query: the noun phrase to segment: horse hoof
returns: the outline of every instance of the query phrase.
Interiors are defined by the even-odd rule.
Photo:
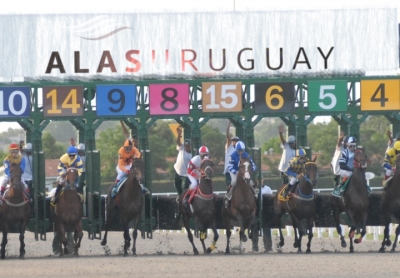
[[[243,242],[247,242],[247,237],[248,236],[244,235],[242,236],[241,237],[241,241]]]
[[[383,247],[382,246],[379,250],[380,253],[385,253],[385,248]]]
[[[24,256],[19,256],[20,261],[21,260],[24,260]]]
[[[388,239],[385,243],[385,245],[389,247],[389,245],[390,247],[392,243],[390,239]]]
[[[137,257],[137,254],[135,253],[132,254],[133,257]]]
[[[362,243],[358,240],[360,239],[355,239],[354,242],[355,244]]]
[[[197,249],[194,250],[194,255],[199,255],[199,253]]]
[[[225,255],[230,255],[230,251],[228,250],[226,250],[225,253]]]
[[[297,253],[302,253],[302,250],[300,249],[298,249]]]
[[[284,242],[280,242],[278,246],[279,248],[284,246]]]
[[[352,249],[350,249],[349,253],[354,253],[354,250]]]
[[[390,253],[395,253],[395,249],[391,249]]]
[[[212,252],[212,250],[209,246],[206,251],[207,255],[208,254]]]
[[[348,247],[347,246],[346,242],[344,241],[341,242],[341,247],[344,248]]]
[[[105,246],[107,242],[106,240],[102,240],[101,243],[102,246]]]
[[[294,242],[293,246],[294,248],[298,248],[298,243],[296,242]]]
[[[123,256],[126,257],[128,256],[128,253],[126,251]]]
[[[309,250],[308,248],[306,251],[307,254],[310,254],[311,252],[310,248]]]

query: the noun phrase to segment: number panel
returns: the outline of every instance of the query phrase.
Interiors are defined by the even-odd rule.
[[[129,85],[120,85],[100,85],[96,86],[96,112],[98,116],[111,116],[115,115],[122,116],[132,116],[136,115],[137,111],[137,104],[136,100],[137,92],[137,88],[135,84]]]
[[[29,117],[31,113],[30,91],[30,87],[0,87],[0,118],[15,117]]]
[[[241,91],[242,83],[240,82],[202,82],[202,112],[242,112],[242,89]]]
[[[400,80],[361,80],[361,111],[391,110],[400,110]]]
[[[150,84],[149,89],[150,115],[188,115],[190,106],[189,101],[189,84]]]
[[[295,91],[293,82],[278,82],[274,83],[255,83],[255,109],[256,113],[266,113],[287,112],[291,112],[294,110],[295,98]]]
[[[308,82],[308,108],[310,112],[331,111],[347,111],[348,98],[347,87],[347,81],[341,80],[330,80],[328,81],[312,81]]]
[[[43,113],[44,117],[51,117],[58,116],[56,117],[75,116],[83,116],[83,86],[44,86],[43,89]]]

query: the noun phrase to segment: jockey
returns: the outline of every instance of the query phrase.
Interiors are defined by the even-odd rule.
[[[66,153],[60,157],[60,158],[58,166],[58,173],[60,177],[64,180],[66,172],[68,168],[76,168],[78,172],[79,175],[77,180],[76,181],[76,185],[78,189],[79,187],[79,177],[81,176],[83,169],[83,164],[81,159],[79,155],[78,156],[78,151],[76,147],[71,145],[72,146],[69,146]],[[62,188],[62,184],[58,182],[57,188],[55,194],[55,198],[52,203],[56,203],[58,199],[56,199]]]
[[[343,186],[350,177],[351,177],[353,169],[354,157],[355,151],[354,153],[357,144],[356,139],[356,138],[351,136],[347,138],[347,148],[344,149],[339,160],[340,171],[339,172],[342,179],[340,186]]]
[[[134,146],[133,145],[132,141],[128,139],[126,139],[122,147],[119,149],[118,154],[118,164],[116,168],[117,174],[116,180],[115,183],[113,190],[116,190],[118,185],[119,181],[128,176],[132,161],[137,158],[141,156],[141,155],[138,149]],[[149,193],[149,190],[141,184],[142,190],[145,194]]]
[[[385,158],[383,163],[382,166],[384,167],[385,171],[385,181],[393,175],[393,167],[395,167],[395,163],[396,157],[399,153],[400,155],[400,141],[396,141],[393,146],[393,147],[388,149],[385,154]]]
[[[298,182],[299,177],[304,174],[304,164],[309,161],[307,157],[306,156],[306,152],[304,149],[300,148],[300,149],[296,150],[296,156],[292,158],[289,162],[288,167],[286,170],[285,174],[289,177],[289,182],[283,195],[286,198],[289,193],[293,191],[294,187]]]
[[[252,170],[256,172],[257,168],[249,154],[245,151],[245,145],[242,141],[238,141],[235,146],[236,151],[232,153],[229,163],[228,169],[231,175],[231,184],[225,197],[227,199],[225,202],[225,207],[227,208],[229,204],[229,202],[232,197],[233,187],[235,187],[237,182],[237,173],[239,169],[240,158],[242,157],[245,158],[249,158],[250,162],[251,162]],[[252,189],[255,194],[254,189],[254,187],[253,189],[254,184],[252,180],[250,180],[251,189]]]
[[[11,177],[10,169],[11,165],[12,164],[19,164],[23,174],[23,171],[24,173],[26,163],[25,158],[20,155],[19,152],[19,145],[15,143],[11,143],[13,144],[10,144],[9,149],[10,154],[6,156],[3,162],[3,164],[5,171],[6,177],[3,178],[0,187],[0,200],[2,199],[8,182]],[[28,199],[31,199],[29,194],[29,190],[26,184],[21,177],[21,180],[25,186],[25,195],[26,193]]]
[[[192,201],[195,195],[195,192],[198,186],[201,175],[200,169],[202,160],[207,157],[208,157],[209,153],[209,149],[204,145],[200,147],[199,151],[199,155],[194,156],[189,162],[188,165],[187,171],[188,177],[191,183],[188,190],[183,199],[183,203],[185,207],[186,207],[191,204]]]

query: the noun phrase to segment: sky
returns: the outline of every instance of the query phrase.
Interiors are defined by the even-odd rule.
[[[171,0],[116,0],[112,1],[106,0],[67,0],[69,1],[39,0],[35,1],[31,0],[0,0],[0,15],[11,14],[53,14],[114,13],[145,12],[165,13],[163,12],[194,12],[225,11],[251,11],[274,10],[308,10],[362,8],[390,7],[397,8],[397,14],[398,22],[400,22],[400,0],[338,0],[332,1],[310,0],[282,0],[276,1],[254,0]],[[15,123],[0,122],[0,132],[6,131],[9,127],[14,128],[20,128],[19,124]],[[320,117],[320,121],[327,121],[327,117]]]

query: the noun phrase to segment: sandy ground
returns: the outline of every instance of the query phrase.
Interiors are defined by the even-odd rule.
[[[47,241],[35,241],[32,233],[26,232],[26,253],[24,261],[18,259],[19,240],[17,234],[10,234],[6,251],[7,258],[0,262],[0,277],[134,277],[264,277],[268,276],[293,277],[400,277],[400,257],[399,252],[382,254],[377,252],[380,247],[380,242],[372,241],[364,241],[359,245],[355,245],[355,254],[348,254],[348,248],[341,248],[339,239],[322,239],[314,238],[311,247],[313,254],[297,254],[297,249],[293,249],[293,237],[286,237],[284,247],[277,249],[278,237],[273,237],[274,251],[265,254],[261,237],[259,242],[260,252],[251,252],[252,246],[250,241],[243,243],[244,252],[239,254],[238,247],[239,243],[238,234],[232,235],[231,248],[233,246],[232,255],[224,255],[226,243],[226,236],[221,234],[216,249],[209,255],[194,256],[186,234],[182,233],[154,232],[153,239],[147,239],[137,238],[137,256],[122,257],[122,251],[123,239],[122,232],[109,232],[108,243],[106,247],[101,246],[99,240],[88,240],[86,231],[83,239],[79,257],[73,257],[67,256],[63,258],[53,255],[51,246],[53,237],[52,233],[47,233]],[[200,240],[195,238],[194,242],[199,251],[202,250]],[[303,238],[302,245],[305,252],[307,239]],[[211,233],[206,240],[206,245],[210,246]]]

